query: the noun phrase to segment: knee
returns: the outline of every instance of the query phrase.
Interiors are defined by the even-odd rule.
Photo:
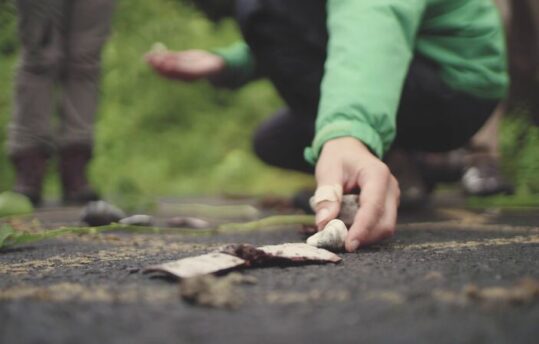
[[[258,128],[253,137],[252,144],[254,152],[259,159],[265,163],[274,167],[299,171],[309,173],[313,173],[313,168],[304,161],[303,156],[303,148],[307,145],[300,136],[281,127],[275,127],[275,123],[270,121],[263,124]]]
[[[97,79],[100,74],[100,58],[94,54],[88,54],[84,52],[80,52],[70,55],[64,66],[64,72],[68,78],[83,79]]]
[[[89,35],[77,35],[78,40],[76,43],[73,38],[68,41],[68,50],[64,68],[66,75],[70,78],[93,79],[99,77],[101,66],[101,56],[102,48],[106,37],[100,37]]]
[[[262,126],[255,131],[252,140],[252,147],[253,151],[258,158],[264,162],[271,165],[275,164],[274,158],[272,152],[272,144],[268,138],[267,134]]]
[[[37,75],[47,75],[54,76],[58,75],[60,68],[62,57],[60,53],[56,52],[50,52],[44,51],[37,49],[32,49],[30,50],[23,50],[20,63],[19,70],[24,73],[32,74]]]

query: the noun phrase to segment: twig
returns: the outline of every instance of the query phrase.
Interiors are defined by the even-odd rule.
[[[285,226],[302,225],[310,226],[315,224],[315,218],[311,215],[275,215],[277,216],[272,216],[259,220],[243,223],[233,223],[220,225],[216,230],[218,233],[243,232],[255,231],[266,228],[272,228]]]

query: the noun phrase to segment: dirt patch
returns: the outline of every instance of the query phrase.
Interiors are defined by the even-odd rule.
[[[237,308],[242,304],[244,296],[238,285],[243,284],[252,284],[256,283],[256,279],[250,276],[245,276],[238,273],[232,273],[223,277],[216,277],[212,275],[199,276],[182,280],[180,284],[180,296],[187,302],[196,305],[207,307],[233,309]]]
[[[500,246],[518,244],[539,244],[539,235],[532,235],[528,236],[517,236],[510,238],[498,238],[481,240],[471,241],[430,242],[417,244],[394,244],[389,247],[394,249],[415,250],[435,250],[440,251],[449,250],[476,249],[481,247]]]
[[[444,302],[457,305],[464,306],[471,304],[479,304],[488,307],[496,307],[500,306],[530,304],[539,301],[539,281],[531,278],[526,278],[512,286],[506,287],[502,287],[494,286],[481,288],[476,285],[472,284],[466,286],[459,292],[455,292],[444,290],[434,290],[433,297],[438,300]]]
[[[175,290],[168,290],[152,288],[142,288],[135,286],[123,286],[120,288],[115,288],[108,285],[95,285],[87,286],[76,283],[59,283],[47,286],[39,287],[24,285],[0,290],[0,301],[17,300],[25,299],[46,302],[89,302],[93,303],[97,302],[110,303],[135,303],[139,302],[156,303],[168,303],[177,298]]]
[[[288,305],[289,304],[302,304],[318,302],[343,303],[349,300],[351,296],[349,291],[345,290],[332,290],[324,291],[315,289],[310,291],[298,292],[276,291],[271,291],[267,293],[265,299],[267,303],[272,304]]]
[[[436,210],[438,214],[444,217],[446,217],[459,223],[465,225],[477,225],[486,224],[494,220],[497,215],[496,213],[488,212],[479,213],[464,209],[452,208],[443,208]]]

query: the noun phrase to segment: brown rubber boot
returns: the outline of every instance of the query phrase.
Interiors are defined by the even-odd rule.
[[[63,202],[67,204],[77,205],[84,204],[90,201],[94,201],[99,199],[98,195],[89,185],[86,175],[86,168],[92,156],[90,148],[82,146],[72,146],[60,150],[60,160],[59,162],[60,174],[63,190]]]
[[[34,206],[40,205],[42,198],[42,186],[47,167],[47,163],[48,157],[46,153],[38,150],[28,150],[23,152],[12,155],[11,159],[16,171],[16,179],[13,191],[20,193],[28,197]]]

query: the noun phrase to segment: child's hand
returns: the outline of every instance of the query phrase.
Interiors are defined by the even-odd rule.
[[[223,71],[226,67],[224,59],[219,56],[203,50],[191,50],[178,52],[168,51],[160,51],[150,52],[145,55],[145,59],[150,66],[157,72],[163,76],[171,79],[175,79],[185,81],[193,81],[211,77],[216,75]]]
[[[316,168],[316,176],[318,188],[324,187],[324,191],[332,186],[336,189],[334,196],[330,196],[316,204],[316,222],[319,230],[338,215],[340,206],[340,192],[349,192],[357,188],[361,189],[359,200],[360,206],[346,239],[346,251],[353,252],[360,246],[368,245],[392,236],[395,230],[400,193],[398,183],[384,163],[372,154],[364,144],[352,137],[344,137],[328,141],[323,147]]]

